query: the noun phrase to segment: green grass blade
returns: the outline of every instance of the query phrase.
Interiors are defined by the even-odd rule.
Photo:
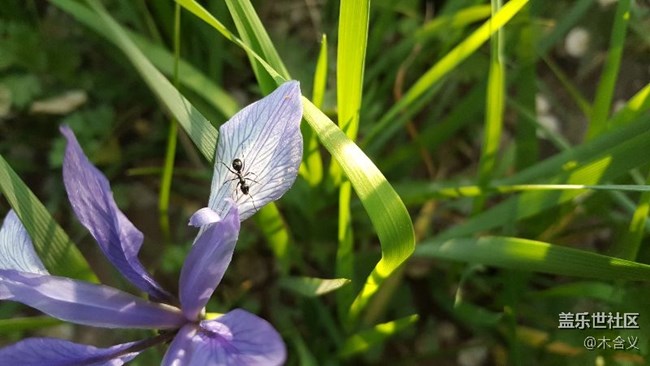
[[[453,49],[418,79],[415,83],[404,95],[402,99],[398,101],[370,131],[363,142],[371,152],[381,147],[402,125],[394,122],[395,117],[404,111],[410,115],[418,111],[408,107],[429,90],[432,86],[438,82],[474,52],[490,38],[492,34],[502,27],[509,21],[527,4],[528,0],[511,0],[499,12],[470,35],[466,39]]]
[[[317,297],[339,289],[350,283],[349,279],[342,278],[332,279],[327,279],[308,277],[285,277],[278,280],[278,285],[288,290],[305,297]]]
[[[323,176],[323,165],[318,138],[314,132],[307,124],[302,124],[301,129],[305,143],[305,150],[300,174],[303,176],[310,186],[315,187],[321,183]],[[321,42],[321,46],[315,70],[313,85],[312,100],[316,107],[320,109],[322,105],[326,88],[326,84],[328,72],[328,55],[327,36],[323,34]]]
[[[39,329],[64,324],[64,322],[58,319],[47,316],[32,316],[30,317],[18,317],[10,319],[0,319],[0,334],[9,334],[21,331],[26,331]]]
[[[173,173],[178,135],[178,125],[176,120],[172,117],[169,125],[166,150],[161,178],[158,206],[159,214],[159,221],[165,244],[171,243],[172,239],[169,224],[169,206]],[[180,50],[180,34],[181,30],[180,15],[180,6],[175,3],[174,10],[174,59],[173,76],[174,86],[178,89]]]
[[[289,73],[284,65],[258,16],[249,0],[225,0],[241,39],[247,45],[270,64],[279,75],[286,79],[290,79]],[[249,54],[249,58],[259,84],[264,94],[268,94],[277,87],[277,83],[275,79],[253,55]]]
[[[356,320],[371,298],[375,294],[379,287],[413,252],[415,243],[413,225],[406,207],[381,172],[356,144],[349,140],[345,134],[322,112],[303,97],[304,116],[318,135],[322,143],[326,148],[339,163],[353,186],[372,222],[381,242],[382,257],[370,274],[360,293],[356,297],[350,309],[350,320]]]
[[[491,6],[486,4],[487,5],[477,5],[468,7],[455,12],[451,15],[442,15],[436,17],[422,26],[415,34],[416,38],[421,41],[440,33],[445,32],[450,28],[454,29],[461,28],[473,23],[489,17],[492,13]]]
[[[339,353],[341,357],[346,358],[368,350],[372,346],[382,343],[388,338],[400,332],[415,323],[418,319],[418,315],[414,314],[403,318],[376,325],[371,329],[360,331],[360,332],[349,337],[345,342]]]
[[[338,124],[350,140],[356,140],[359,124],[360,111],[363,92],[363,81],[365,60],[367,45],[370,5],[370,0],[342,0],[340,5],[338,47],[337,51],[337,96]],[[352,195],[352,187],[348,181],[341,181],[342,177],[341,170],[337,162],[333,159],[330,171],[330,175],[335,184],[339,186],[338,245],[336,265],[336,277],[354,278],[354,238],[350,206]],[[348,324],[346,313],[354,297],[354,290],[351,286],[338,292],[337,297],[339,313],[344,324]]]
[[[638,203],[624,238],[621,242],[620,248],[615,252],[620,255],[620,257],[631,260],[635,260],[639,251],[643,237],[646,232],[645,230],[646,224],[650,210],[650,189],[641,195]],[[650,185],[650,173],[649,173],[645,183]]]
[[[517,56],[521,63],[521,69],[520,74],[516,81],[516,94],[514,98],[517,104],[527,111],[535,111],[536,88],[534,87],[537,83],[535,46],[537,38],[536,30],[533,18],[531,14],[534,7],[531,6],[524,9],[520,12],[520,16],[525,19],[518,34],[516,52]],[[539,146],[535,124],[527,123],[525,114],[520,110],[517,117],[516,136],[516,159],[515,164],[517,171],[532,165],[538,161],[539,153]]]
[[[53,219],[44,206],[14,171],[5,159],[0,154],[0,189],[24,225],[32,240],[35,248],[46,268],[53,274],[66,277],[82,279],[94,282],[98,281],[85,259],[61,227]]]
[[[631,0],[620,0],[618,3],[607,57],[596,93],[591,119],[587,133],[587,138],[592,138],[600,134],[608,128],[607,123],[610,113],[616,82],[620,67],[630,13]]]
[[[505,104],[505,66],[503,62],[503,29],[499,28],[491,37],[491,47],[490,62],[488,78],[488,89],[486,95],[486,105],[485,122],[483,134],[483,141],[479,163],[478,180],[479,185],[484,186],[488,185],[491,179],[496,163],[500,145],[503,126],[503,115]],[[489,22],[491,24],[502,5],[500,0],[491,0],[493,16]],[[484,199],[480,197],[474,201],[474,212],[481,211],[484,203]]]
[[[543,242],[511,237],[484,237],[479,239],[471,238],[459,238],[446,241],[442,243],[435,241],[422,242],[417,248],[415,255],[423,258],[442,259],[481,264],[511,269],[547,273],[566,276],[612,280],[650,281],[650,265],[635,262],[590,252],[551,244]]]

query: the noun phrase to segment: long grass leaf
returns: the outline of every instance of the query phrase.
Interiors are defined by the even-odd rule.
[[[610,113],[614,91],[620,67],[630,13],[631,0],[619,0],[617,6],[607,58],[603,70],[597,89],[589,127],[587,133],[587,138],[592,138],[600,134],[608,128],[607,123]]]
[[[590,252],[527,239],[508,237],[483,237],[478,239],[472,238],[462,238],[452,239],[444,242],[434,241],[429,241],[421,243],[416,250],[416,257],[443,259],[494,266],[504,268],[537,272],[576,277],[615,280],[650,281],[650,265],[635,262]]]

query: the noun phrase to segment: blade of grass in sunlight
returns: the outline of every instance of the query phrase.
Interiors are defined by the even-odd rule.
[[[553,191],[574,190],[589,191],[587,190],[602,191],[645,192],[650,191],[650,185],[611,185],[613,184],[599,185],[567,184],[530,184],[493,186],[483,187],[476,185],[459,185],[455,183],[446,184],[437,182],[412,181],[396,185],[396,189],[407,205],[420,204],[432,199],[446,199],[466,197],[475,197],[483,195],[488,195],[497,193],[502,194],[532,191]]]
[[[597,89],[590,121],[587,133],[587,138],[592,138],[600,134],[608,128],[607,123],[611,110],[614,91],[622,57],[630,13],[631,0],[619,0],[617,6],[614,23],[612,29],[611,38],[606,60]]]
[[[453,239],[443,242],[437,240],[422,242],[417,248],[415,253],[417,257],[452,260],[470,263],[476,263],[504,268],[547,273],[566,276],[612,280],[650,281],[650,265],[635,262],[585,251],[538,241],[509,237],[483,237],[478,239],[472,238],[461,238]]]
[[[503,118],[505,94],[505,66],[503,62],[503,29],[499,28],[497,31],[492,33],[490,41],[491,48],[488,78],[488,89],[486,95],[486,107],[482,146],[479,161],[478,182],[480,186],[487,186],[492,178],[501,144],[501,138],[503,126]],[[502,5],[502,0],[491,0],[492,17],[488,24],[491,24]],[[482,210],[485,200],[480,196],[474,200],[473,211],[478,213]]]
[[[305,297],[317,297],[339,289],[349,284],[350,280],[345,278],[327,279],[308,277],[285,277],[278,280],[278,285],[288,290]]]
[[[408,107],[425,93],[429,89],[474,52],[489,39],[491,35],[506,24],[511,19],[527,4],[528,0],[511,0],[496,14],[440,60],[418,79],[408,91],[404,93],[403,98],[390,108],[379,122],[374,125],[364,140],[364,144],[370,152],[375,151],[390,139],[395,132],[401,128],[402,123],[395,123],[395,117],[401,113],[411,116],[418,111]]]
[[[239,34],[240,39],[271,65],[272,65],[276,72],[285,79],[290,79],[289,73],[284,65],[275,48],[262,23],[249,0],[225,0]],[[259,84],[264,94],[268,94],[277,87],[277,83],[273,76],[268,73],[264,66],[260,64],[254,56],[249,55],[250,61],[257,78]]]
[[[64,231],[51,216],[44,206],[13,170],[5,159],[0,154],[0,189],[18,216],[28,232],[43,263],[50,272],[56,275],[87,280],[97,283],[97,278],[80,252]]]
[[[370,0],[342,0],[340,4],[337,57],[337,95],[338,125],[351,141],[355,141],[359,127],[359,120],[363,89],[363,81],[368,32],[370,8]],[[330,175],[335,184],[339,186],[338,231],[338,244],[335,273],[337,277],[346,278],[354,278],[354,238],[350,205],[352,194],[352,188],[349,181],[342,181],[341,170],[335,159],[330,166]],[[350,286],[337,292],[337,303],[340,318],[343,324],[351,325],[347,320],[348,309],[354,297],[354,288]]]
[[[461,28],[465,26],[489,17],[492,11],[490,5],[484,4],[486,5],[474,5],[460,10],[452,14],[451,16],[445,15],[438,16],[428,22],[421,28],[416,31],[415,36],[421,40],[428,38],[441,32],[445,32],[448,28]]]
[[[322,143],[342,167],[361,201],[372,222],[381,243],[382,257],[368,277],[361,291],[355,299],[350,309],[350,319],[356,319],[383,282],[412,254],[415,244],[413,225],[409,215],[403,203],[381,172],[355,143],[349,140],[346,136],[326,115],[303,97],[304,107],[304,117],[316,131]]]
[[[381,243],[382,257],[370,274],[364,286],[351,307],[351,311],[356,317],[363,310],[369,300],[376,292],[381,283],[413,253],[415,243],[413,227],[409,214],[401,200],[381,172],[360,148],[353,142],[321,111],[303,96],[304,118],[316,132],[322,144],[340,164],[360,199],[373,224]],[[243,48],[246,52],[254,54],[253,50],[229,32],[224,26],[197,3],[191,0],[176,0],[185,8],[212,26],[229,40]],[[256,58],[279,83],[283,81],[280,75],[258,55]]]
[[[643,237],[646,232],[646,224],[650,210],[650,190],[646,190],[641,196],[633,215],[627,231],[624,237],[620,242],[622,244],[618,245],[619,249],[614,252],[618,254],[623,258],[631,260],[635,260],[639,251]],[[650,173],[646,180],[646,184],[650,185]]]
[[[303,158],[303,164],[301,164],[301,174],[306,180],[310,186],[314,187],[321,183],[323,176],[323,166],[318,138],[312,129],[306,124],[301,124],[301,130],[305,143],[305,150]],[[327,37],[323,33],[321,42],[321,46],[314,75],[312,98],[313,103],[319,108],[322,108],[325,91],[328,72],[328,54]]]
[[[373,328],[359,332],[346,339],[344,344],[339,353],[342,357],[347,358],[356,354],[366,351],[371,347],[381,343],[393,335],[414,324],[418,319],[418,315],[414,314],[406,317],[380,324],[375,325]]]

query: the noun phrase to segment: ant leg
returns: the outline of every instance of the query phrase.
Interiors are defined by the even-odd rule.
[[[220,161],[228,170],[229,171],[234,174],[237,175],[238,175],[238,173],[232,170],[231,169],[230,167],[221,161]]]
[[[253,198],[252,195],[249,194],[249,198],[250,197],[255,210],[255,211],[259,211],[258,210],[256,206]]]

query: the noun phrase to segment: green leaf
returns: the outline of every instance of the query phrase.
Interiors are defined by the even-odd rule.
[[[82,279],[94,282],[98,281],[85,259],[64,231],[50,215],[44,206],[13,170],[0,154],[0,189],[24,225],[32,240],[36,250],[47,269],[53,274],[66,277]]]
[[[619,71],[626,35],[627,26],[630,16],[630,12],[631,0],[619,0],[618,3],[608,51],[606,60],[596,94],[590,122],[587,134],[588,139],[598,135],[607,129],[607,122],[610,114],[616,81]]]
[[[226,0],[226,3],[239,33],[240,39],[273,67],[276,72],[285,79],[291,79],[289,74],[267,33],[252,5],[249,0]],[[277,86],[277,81],[253,55],[249,54],[250,61],[262,91],[267,94],[274,90]]]
[[[429,241],[423,242],[416,248],[415,256],[423,258],[442,259],[481,264],[511,269],[547,273],[566,276],[613,280],[650,281],[650,265],[635,262],[590,252],[527,239],[508,237],[483,237],[478,239],[472,238],[462,238],[452,239],[444,242],[436,241]]]
[[[368,277],[365,284],[350,308],[350,319],[355,320],[382,283],[411,255],[414,249],[415,241],[413,226],[409,214],[400,198],[393,189],[381,172],[356,144],[349,140],[345,134],[320,110],[303,97],[304,117],[316,132],[326,148],[339,163],[354,188],[371,220],[380,240],[382,252],[382,257]]]
[[[339,353],[341,357],[347,358],[356,354],[366,351],[372,346],[382,343],[388,338],[398,333],[413,324],[418,320],[418,315],[413,314],[409,316],[377,325],[370,329],[358,332],[347,339]]]
[[[327,279],[307,277],[285,277],[278,280],[278,285],[297,294],[307,297],[316,297],[339,289],[352,282],[348,279],[343,278],[331,279]]]

